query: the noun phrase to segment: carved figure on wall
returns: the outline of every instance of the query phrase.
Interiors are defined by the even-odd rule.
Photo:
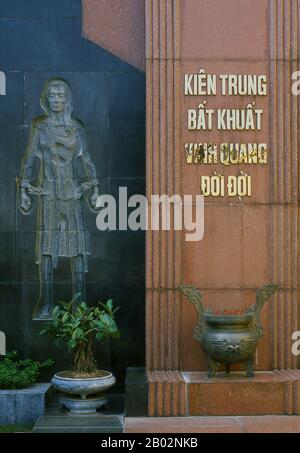
[[[39,299],[33,314],[33,319],[40,320],[50,319],[53,306],[53,271],[57,266],[60,257],[70,258],[71,270],[73,289],[73,296],[79,292],[85,300],[85,274],[88,270],[88,255],[90,255],[89,233],[86,224],[83,199],[83,193],[90,190],[89,205],[90,209],[95,213],[97,199],[99,195],[99,184],[97,179],[95,166],[88,152],[84,124],[73,117],[73,101],[71,87],[65,79],[55,78],[47,81],[42,92],[40,102],[45,115],[33,120],[31,128],[29,141],[22,165],[21,176],[19,180],[19,205],[21,212],[25,215],[29,215],[32,210],[32,195],[38,197],[36,237],[36,262],[39,267],[40,289]],[[34,183],[33,178],[33,169],[36,158],[40,162],[38,182]],[[81,161],[85,176],[82,181],[76,171],[77,161]]]

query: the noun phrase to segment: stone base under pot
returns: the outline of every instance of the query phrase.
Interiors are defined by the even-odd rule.
[[[95,413],[108,402],[108,398],[102,395],[98,397],[94,396],[87,397],[86,399],[82,399],[79,397],[75,397],[63,395],[60,399],[60,404],[64,407],[70,411],[70,414],[91,414]]]

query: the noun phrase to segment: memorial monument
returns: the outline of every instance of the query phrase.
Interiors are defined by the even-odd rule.
[[[126,382],[127,415],[162,416],[195,416],[300,415],[300,357],[292,346],[300,330],[299,163],[299,0],[75,0],[71,2],[64,0],[61,7],[45,11],[41,1],[33,9],[11,13],[10,2],[4,2],[3,40],[0,45],[6,82],[6,96],[1,96],[3,119],[0,148],[7,158],[1,171],[0,188],[4,202],[0,239],[3,246],[0,289],[0,319],[8,318],[0,326],[7,337],[7,344],[20,346],[22,351],[43,359],[36,330],[38,323],[32,323],[32,305],[40,288],[40,298],[34,313],[35,319],[48,319],[53,300],[53,271],[63,258],[70,260],[73,291],[84,295],[88,284],[87,298],[112,297],[119,307],[124,341],[106,351],[107,368],[116,369],[117,381]],[[121,186],[133,194],[146,194],[149,201],[153,195],[182,196],[203,196],[205,205],[204,236],[201,241],[188,241],[183,230],[118,231],[100,232],[86,214],[85,194],[94,213],[100,185],[102,191],[115,196]],[[233,316],[244,321],[255,302],[257,289],[273,284],[278,287],[249,334],[266,333],[251,351],[247,377],[239,361],[214,360],[209,379],[207,357],[193,336],[197,320],[197,311],[181,294],[180,287],[192,287],[203,293],[205,304],[218,317]],[[31,48],[27,26],[33,17],[38,24],[39,47],[25,57],[20,49]],[[31,132],[19,182],[18,204],[23,214],[34,214],[24,218],[15,208],[14,178],[18,173],[31,124]],[[59,292],[69,292],[69,273],[62,271]],[[46,115],[33,121],[39,111],[37,100],[46,80],[41,102]],[[37,283],[33,255],[33,232],[36,239],[36,260],[40,269]],[[40,160],[40,173],[36,182],[32,165],[34,157]],[[86,127],[73,117],[71,84],[79,117]],[[84,171],[79,178],[73,167],[75,159],[82,163]],[[5,39],[18,24],[19,28],[12,41]],[[37,228],[28,225],[37,214]],[[35,215],[35,197],[39,209]]]

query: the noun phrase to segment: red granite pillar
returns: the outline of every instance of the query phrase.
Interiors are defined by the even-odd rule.
[[[147,196],[165,194],[169,195],[180,194],[182,181],[181,170],[180,136],[181,94],[180,50],[181,36],[181,0],[146,0],[146,61],[147,83]],[[147,292],[146,327],[147,349],[147,368],[149,372],[149,407],[150,415],[184,415],[186,411],[185,398],[185,385],[181,373],[177,371],[181,369],[180,341],[181,333],[181,299],[178,289],[181,279],[181,232],[147,231],[146,283]]]
[[[188,142],[245,143],[267,143],[269,151],[269,165],[249,167],[253,183],[253,195],[248,198],[207,198],[205,209],[205,238],[198,243],[186,242],[183,233],[149,231],[147,235],[147,364],[149,382],[149,415],[202,415],[208,412],[212,415],[262,413],[299,413],[299,360],[291,354],[291,338],[293,330],[299,330],[299,210],[298,139],[297,130],[299,105],[297,99],[291,95],[291,71],[297,68],[299,54],[297,37],[299,32],[298,17],[299,2],[256,0],[209,0],[146,0],[147,139],[147,192],[149,197],[153,194],[199,194],[199,177],[208,174],[208,167],[187,165],[184,154],[184,144]],[[239,375],[228,382],[206,380],[207,362],[200,345],[193,338],[193,330],[197,322],[195,308],[180,296],[178,288],[181,283],[195,285],[204,292],[204,304],[218,311],[226,309],[244,310],[255,303],[255,292],[258,287],[271,282],[281,285],[279,293],[264,309],[262,319],[265,335],[259,345],[255,359],[257,375],[253,380]],[[266,74],[268,82],[268,95],[250,99],[265,111],[261,131],[226,132],[217,130],[191,133],[187,131],[186,111],[197,101],[183,95],[183,78],[185,73],[196,73],[202,68],[210,74]],[[211,108],[244,108],[249,101],[247,96],[228,97],[219,94],[207,100]],[[243,167],[225,168],[216,164],[213,170],[230,175],[244,169]],[[265,397],[266,404],[257,409],[255,404]],[[283,368],[295,370],[276,372],[272,370]],[[245,399],[237,397],[241,392],[245,395]]]

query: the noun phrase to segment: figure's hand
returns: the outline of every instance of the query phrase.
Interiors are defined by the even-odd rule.
[[[94,191],[90,199],[90,203],[92,207],[92,208],[96,210],[97,208],[97,200],[99,196],[99,190],[96,186],[94,189]]]
[[[21,209],[25,212],[29,212],[32,206],[31,198],[29,196],[23,188],[21,191]]]
[[[75,190],[75,194],[74,197],[76,201],[80,200],[82,196],[82,194],[83,192],[81,187],[79,187]]]

